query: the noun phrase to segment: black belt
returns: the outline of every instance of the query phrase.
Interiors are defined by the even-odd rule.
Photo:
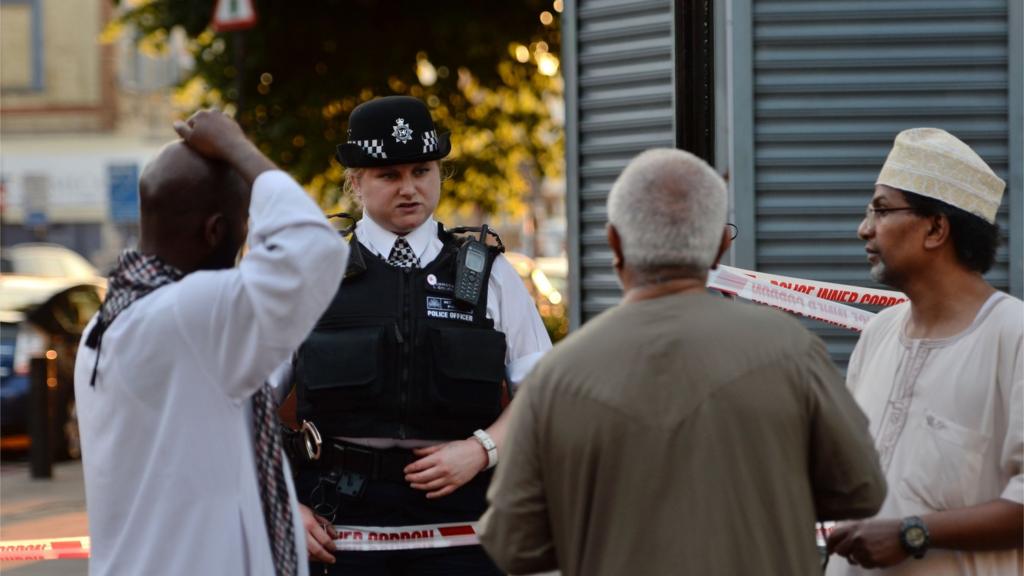
[[[328,438],[323,441],[322,451],[319,459],[309,464],[313,467],[357,474],[372,479],[404,481],[406,466],[418,459],[411,450],[398,448],[376,449]]]

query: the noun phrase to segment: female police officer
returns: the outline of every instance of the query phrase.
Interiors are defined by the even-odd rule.
[[[438,134],[426,105],[413,97],[394,96],[375,99],[358,106],[350,115],[348,142],[338,146],[338,159],[347,169],[346,180],[365,210],[353,233],[351,261],[338,294],[296,356],[295,373],[298,419],[312,422],[324,438],[319,459],[299,469],[299,500],[335,524],[351,526],[420,526],[477,520],[485,508],[485,492],[503,440],[502,398],[505,382],[516,385],[551,344],[522,280],[495,248],[477,239],[455,238],[431,217],[440,197],[441,159],[451,151],[448,133]],[[495,574],[499,573],[478,545],[441,549],[339,552],[330,574]],[[327,529],[305,512],[312,557],[330,561]]]

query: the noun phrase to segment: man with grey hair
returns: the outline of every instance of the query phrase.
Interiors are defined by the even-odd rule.
[[[608,200],[608,237],[615,270],[625,293],[622,301],[570,336],[543,358],[512,402],[505,451],[488,495],[490,507],[482,520],[482,543],[500,567],[513,574],[560,569],[564,576],[616,574],[810,574],[820,571],[813,530],[814,521],[869,516],[879,508],[886,490],[864,418],[830,361],[823,343],[794,320],[775,310],[715,297],[705,291],[706,275],[731,245],[726,223],[727,194],[724,182],[703,160],[681,150],[655,149],[637,156],[615,182]]]

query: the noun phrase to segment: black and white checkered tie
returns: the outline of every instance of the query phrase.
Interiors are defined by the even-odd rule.
[[[252,405],[254,420],[255,451],[257,472],[265,521],[277,576],[293,576],[298,573],[298,561],[292,519],[292,514],[284,472],[282,444],[271,387],[267,382],[252,398]]]
[[[416,257],[409,243],[402,237],[398,237],[395,241],[387,261],[391,265],[396,267],[405,269],[413,267],[416,263]]]

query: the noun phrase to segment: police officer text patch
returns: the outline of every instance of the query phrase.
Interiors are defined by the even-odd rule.
[[[459,311],[453,299],[433,296],[426,296],[426,315],[430,318],[449,319],[469,322],[473,322],[473,314]]]

